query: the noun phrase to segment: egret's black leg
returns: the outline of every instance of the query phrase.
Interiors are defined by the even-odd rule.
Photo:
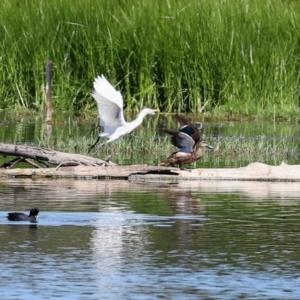
[[[88,151],[88,155],[90,152],[95,146],[98,142],[99,142],[100,138],[99,136],[96,141],[93,145],[91,145]]]

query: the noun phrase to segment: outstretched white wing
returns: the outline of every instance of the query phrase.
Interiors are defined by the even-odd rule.
[[[106,79],[103,75],[97,77],[94,81],[94,90],[92,94],[97,103],[98,107],[100,121],[100,125],[103,126],[106,133],[110,133],[114,132],[116,128],[126,125],[123,113],[123,101],[121,93],[114,88]]]

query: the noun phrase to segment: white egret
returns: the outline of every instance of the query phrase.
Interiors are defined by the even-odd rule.
[[[149,114],[153,115],[160,110],[146,108],[141,111],[138,116],[137,119],[131,122],[126,122],[124,118],[123,111],[123,99],[121,93],[114,88],[106,79],[103,75],[96,77],[93,84],[94,90],[92,94],[93,98],[96,100],[98,108],[100,121],[100,126],[104,126],[104,131],[100,133],[98,139],[89,149],[88,153],[93,149],[100,139],[100,138],[104,137],[108,139],[98,147],[116,140],[117,139],[130,133],[142,123],[144,117]]]

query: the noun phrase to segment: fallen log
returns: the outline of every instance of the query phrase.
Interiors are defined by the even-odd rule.
[[[165,174],[172,174],[171,170],[166,169],[168,168],[143,165],[129,165],[123,166],[115,165],[103,167],[87,166],[81,166],[69,167],[51,168],[29,169],[24,169],[18,168],[5,170],[0,168],[0,177],[45,177],[54,178],[58,177],[63,178],[75,178],[98,179],[128,179],[131,174],[149,174],[154,172],[158,175],[161,171]],[[175,175],[177,173],[172,173]]]
[[[0,143],[0,155],[5,156],[13,156],[17,157],[3,164],[0,168],[8,169],[14,167],[16,163],[25,161],[32,165],[36,168],[40,168],[42,167],[35,162],[37,162],[48,167],[51,165],[55,165],[59,167],[64,166],[76,166],[80,165],[87,166],[103,166],[109,161],[95,158],[88,156],[78,154],[68,153],[61,152],[40,147],[36,147],[25,145],[8,144]],[[116,165],[115,163],[109,162],[110,165]]]
[[[245,167],[235,168],[219,168],[203,169],[199,168],[188,171],[171,168],[167,168],[172,170],[169,175],[156,174],[153,172],[146,174],[131,174],[128,179],[131,181],[158,182],[162,180],[176,181],[183,180],[209,180],[246,181],[285,181],[296,182],[300,181],[300,165],[289,165],[283,162],[277,166],[273,166],[256,162]],[[177,176],[173,175],[177,172]]]
[[[253,163],[245,167],[221,169],[204,169],[182,170],[175,168],[170,168],[157,166],[139,165],[130,165],[122,166],[118,165],[106,166],[88,166],[80,165],[72,167],[49,168],[29,169],[23,169],[19,168],[11,169],[0,169],[0,177],[29,177],[68,178],[103,179],[125,179],[134,182],[173,183],[177,183],[181,181],[202,181],[206,180],[213,181],[219,181],[223,180],[238,181],[300,181],[300,165],[288,165],[283,163],[278,166],[272,166],[260,163]]]
[[[124,179],[136,182],[176,182],[186,180],[228,180],[251,181],[300,181],[300,165],[288,165],[283,162],[278,166],[272,166],[260,163],[252,163],[245,167],[220,169],[219,168],[209,169],[199,169],[181,170],[177,168],[164,167],[160,166],[136,165],[131,165],[121,166],[107,160],[103,160],[84,155],[60,152],[40,147],[35,147],[24,145],[6,144],[0,143],[0,155],[17,157],[8,162],[4,163],[0,168],[0,177],[32,177],[69,178]],[[11,168],[21,161],[26,161],[35,167],[34,169],[30,168]],[[41,168],[41,163],[47,166],[47,168]],[[54,164],[58,167],[49,167]]]

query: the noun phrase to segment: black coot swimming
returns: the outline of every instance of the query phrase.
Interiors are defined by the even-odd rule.
[[[8,213],[7,219],[11,221],[24,221],[37,222],[39,212],[38,208],[33,208],[32,210],[31,208],[29,215],[27,215],[23,213],[18,212],[14,212]]]

